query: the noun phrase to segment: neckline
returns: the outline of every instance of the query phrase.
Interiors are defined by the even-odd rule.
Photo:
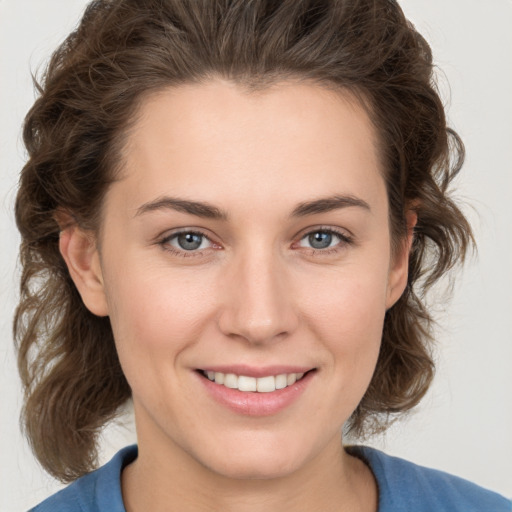
[[[377,489],[378,500],[377,501],[377,512],[385,512],[385,503],[389,502],[390,497],[388,491],[388,486],[384,483],[385,475],[379,468],[378,450],[367,446],[357,445],[346,445],[344,448],[348,454],[357,458],[363,462],[368,468],[373,476]]]
[[[373,476],[377,489],[377,512],[385,512],[384,504],[389,502],[388,489],[383,480],[385,476],[379,468],[380,466],[378,454],[378,450],[367,446],[359,445],[347,445],[343,447],[348,454],[357,458],[363,462],[368,468]],[[120,506],[114,510],[110,512],[126,512],[122,495],[121,478],[122,480],[122,471],[138,457],[138,448],[137,443],[124,448],[118,452],[111,462],[116,466],[115,477],[118,483],[116,491],[116,505]],[[112,480],[108,485],[110,493],[112,491]],[[108,506],[112,506],[111,502]]]

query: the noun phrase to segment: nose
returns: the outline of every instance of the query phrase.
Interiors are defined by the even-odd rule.
[[[223,283],[224,297],[222,309],[218,318],[218,324],[220,329],[226,336],[244,339],[252,344],[264,344],[272,342],[291,334],[296,329],[298,322],[298,316],[294,307],[292,293],[284,264],[270,252],[258,251],[253,254],[242,256],[235,262],[231,262],[230,269],[224,277]]]

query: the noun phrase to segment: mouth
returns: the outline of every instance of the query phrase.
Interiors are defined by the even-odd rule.
[[[198,370],[202,376],[219,385],[227,388],[234,389],[242,392],[263,393],[268,393],[283,389],[293,385],[302,379],[307,374],[315,370],[313,369],[306,372],[290,373],[283,373],[276,375],[271,375],[259,377],[255,377],[243,375],[238,375],[234,373],[225,373],[208,370]]]
[[[317,372],[316,368],[281,366],[255,368],[242,365],[197,369],[196,373],[203,384],[203,390],[219,404],[238,414],[254,417],[263,417],[277,414],[286,409],[299,400],[314,379]]]

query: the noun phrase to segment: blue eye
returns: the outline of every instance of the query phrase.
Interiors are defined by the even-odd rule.
[[[178,256],[203,256],[207,254],[206,249],[220,248],[204,234],[200,232],[192,231],[181,231],[168,236],[160,241],[159,244],[168,251]],[[306,234],[301,238],[298,244],[301,247],[308,248],[326,254],[340,250],[345,246],[353,243],[351,237],[343,234],[333,229],[317,229]]]
[[[201,245],[204,237],[195,233],[185,233],[177,235],[176,240],[181,249],[188,250],[194,250],[199,249]]]
[[[178,252],[192,252],[209,248],[211,244],[210,240],[202,233],[190,231],[183,231],[172,235],[163,240],[162,244],[167,246]]]
[[[332,242],[333,236],[331,233],[323,232],[316,232],[308,235],[308,241],[311,246],[316,249],[322,249],[326,248],[330,246]]]
[[[350,238],[333,230],[321,229],[322,230],[313,231],[305,235],[300,241],[299,245],[302,247],[308,247],[317,250],[321,250],[333,248],[344,243],[350,243]]]

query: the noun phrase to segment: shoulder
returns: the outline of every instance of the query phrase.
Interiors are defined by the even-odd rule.
[[[498,494],[478,486],[464,479],[437,470],[426,468],[396,457],[389,456],[378,450],[367,447],[354,446],[346,448],[348,452],[364,460],[371,468],[377,481],[379,489],[379,512],[399,512],[413,510],[417,512],[429,511],[444,512],[512,512],[512,502]]]
[[[82,477],[33,508],[28,512],[125,512],[121,490],[121,473],[123,468],[137,457],[137,447],[133,445],[121,450],[106,464],[100,468]]]

